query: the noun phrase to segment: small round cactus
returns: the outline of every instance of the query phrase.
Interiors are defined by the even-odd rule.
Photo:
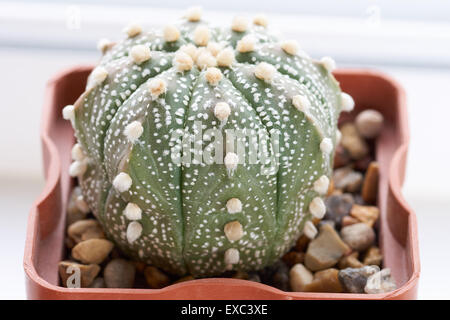
[[[195,8],[189,11],[183,20],[160,30],[145,32],[139,24],[130,24],[125,30],[125,39],[117,43],[103,41],[98,45],[104,56],[88,78],[86,90],[75,104],[64,109],[64,117],[73,123],[77,140],[70,175],[78,177],[84,199],[103,227],[107,236],[132,258],[151,264],[177,275],[189,273],[197,277],[217,275],[227,270],[256,270],[273,263],[290,248],[306,226],[305,233],[312,238],[317,232],[310,219],[323,217],[325,208],[322,198],[327,192],[332,166],[339,112],[352,108],[351,97],[341,92],[331,72],[335,64],[330,57],[316,62],[302,52],[295,40],[280,41],[267,30],[267,17],[258,15],[251,23],[243,17],[235,18],[229,26],[218,28],[209,26],[202,18],[202,10]],[[269,139],[258,140],[266,156],[249,162],[253,140],[245,141],[245,155],[227,144],[214,149],[215,161],[207,163],[201,158],[211,151],[211,141],[204,139],[192,142],[200,145],[200,152],[183,138],[188,134],[214,131],[223,134],[243,129],[252,134],[263,131]],[[265,170],[268,160],[275,160],[275,170]],[[180,157],[173,157],[177,150]]]

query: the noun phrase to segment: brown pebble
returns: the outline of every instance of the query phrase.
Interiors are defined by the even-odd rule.
[[[336,148],[334,158],[334,163],[333,165],[334,169],[335,169],[346,166],[350,163],[351,159],[349,154],[347,150],[346,151],[342,145],[338,145]]]
[[[112,250],[114,246],[112,242],[104,239],[90,239],[81,242],[76,245],[72,250],[72,256],[76,259],[84,263],[89,264],[98,264],[102,263]]]
[[[137,272],[142,273],[143,273],[146,266],[147,265],[143,262],[139,261],[133,261],[133,263],[135,267]]]
[[[135,269],[134,264],[124,259],[112,259],[106,266],[103,273],[106,287],[111,288],[132,288],[134,283],[135,277]]]
[[[83,219],[85,220],[80,220],[73,223],[69,226],[67,232],[69,237],[76,243],[86,240],[93,239],[101,239],[105,238],[104,233],[98,221],[94,219]]]
[[[180,278],[173,283],[178,283],[190,281],[195,280],[195,278],[193,276],[189,275],[187,276],[183,276],[185,277]]]
[[[358,171],[365,172],[368,168],[373,159],[374,158],[369,155],[367,155],[367,156],[361,159],[354,162],[353,164],[353,168]]]
[[[343,147],[347,150],[353,160],[358,160],[363,158],[369,154],[369,148],[366,141],[360,136],[357,130],[355,125],[352,123],[345,123],[340,129],[342,136],[341,143]]]
[[[379,216],[379,211],[378,207],[372,206],[367,206],[354,204],[350,212],[350,215],[360,221],[366,224],[370,227],[373,227],[376,221],[378,220]]]
[[[335,189],[334,186],[334,182],[332,178],[330,180],[329,187],[327,192],[327,196],[328,196],[332,195]]]
[[[341,223],[342,227],[344,227],[354,224],[359,223],[360,221],[353,217],[349,216],[345,216],[344,218],[343,216]]]
[[[354,268],[360,268],[364,266],[358,259],[359,254],[358,252],[354,252],[349,255],[343,257],[339,260],[338,265],[339,269]]]
[[[378,191],[379,173],[379,166],[377,162],[371,162],[366,172],[362,188],[361,195],[364,201],[369,204],[375,204],[377,200]]]
[[[287,253],[281,259],[290,267],[294,266],[294,265],[299,263],[303,263],[304,259],[304,252],[291,251]]]
[[[383,256],[379,248],[375,246],[371,246],[366,252],[363,261],[364,265],[374,265],[381,266],[383,258]]]
[[[153,266],[147,266],[144,271],[145,278],[147,283],[150,288],[155,289],[160,289],[170,284],[170,280],[169,277],[157,268]]]
[[[348,226],[341,229],[341,236],[343,241],[347,244],[353,249],[357,251],[363,251],[370,247],[373,243],[375,239],[375,233],[373,229],[364,223],[359,223]]]
[[[344,289],[341,283],[338,278],[339,270],[333,268],[323,270],[315,273],[313,281],[305,286],[304,287],[304,291],[309,292],[321,292],[336,293],[340,293],[344,291]]]
[[[359,172],[355,171],[349,167],[341,167],[343,168],[336,169],[333,174],[334,187],[337,189],[343,190],[344,192],[348,192],[355,193],[359,191],[361,187],[363,179],[363,175]]]
[[[61,261],[58,265],[59,273],[64,287],[89,287],[93,281],[100,271],[100,267],[96,264],[91,264],[87,265],[81,264],[71,261]],[[79,278],[77,279],[78,274]]]
[[[293,291],[300,292],[304,290],[304,287],[312,282],[314,277],[311,271],[307,269],[302,263],[294,265],[290,270],[289,273],[289,278],[290,286]]]
[[[299,251],[297,252],[302,252],[306,251],[306,249],[310,241],[310,239],[306,236],[303,233],[298,239],[296,242],[295,247],[294,245],[294,250]]]
[[[317,271],[329,268],[335,265],[343,255],[348,254],[351,250],[347,244],[343,242],[338,234],[330,224],[322,224],[318,237],[311,241],[308,247],[305,257],[305,264],[308,269],[312,271]]]

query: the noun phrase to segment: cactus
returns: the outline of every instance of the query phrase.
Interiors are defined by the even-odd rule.
[[[352,109],[353,99],[342,91],[331,73],[335,62],[329,57],[316,62],[299,50],[296,41],[280,41],[267,30],[267,18],[259,16],[250,24],[243,18],[234,18],[231,27],[214,28],[202,21],[200,9],[191,9],[181,22],[158,31],[143,32],[139,25],[131,24],[126,29],[126,39],[116,44],[103,39],[98,45],[104,56],[88,78],[86,90],[73,105],[63,109],[64,118],[71,120],[78,140],[72,151],[74,161],[70,167],[70,175],[78,177],[84,199],[110,238],[130,257],[159,267],[170,273],[181,275],[188,273],[198,277],[222,274],[226,270],[257,270],[273,263],[289,249],[302,232],[312,238],[317,231],[311,219],[324,217],[325,208],[322,198],[326,194],[332,169],[333,151],[338,139],[337,122],[340,111]],[[265,132],[269,138],[280,137],[276,143],[273,138],[262,142],[268,160],[276,157],[276,170],[263,173],[268,162],[258,158],[255,163],[248,163],[231,149],[224,148],[221,162],[207,164],[195,161],[195,153],[181,137],[186,133],[212,129],[223,132],[244,127]],[[194,159],[192,163],[174,161],[174,149],[183,157],[191,153]],[[201,141],[202,150],[207,150],[210,141]]]

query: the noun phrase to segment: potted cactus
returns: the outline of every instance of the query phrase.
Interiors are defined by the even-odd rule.
[[[67,169],[71,177],[77,178],[81,191],[80,202],[94,214],[106,235],[126,256],[179,276],[189,274],[198,278],[218,276],[229,270],[247,272],[259,270],[274,263],[288,251],[302,234],[311,239],[317,236],[317,221],[324,217],[326,209],[323,199],[329,190],[335,150],[341,135],[337,128],[340,112],[353,110],[354,98],[342,91],[333,74],[335,63],[329,56],[316,62],[301,51],[296,41],[281,41],[269,32],[265,16],[257,16],[251,25],[243,18],[234,18],[231,27],[221,28],[210,27],[202,18],[199,9],[192,9],[179,24],[167,26],[161,31],[144,32],[139,24],[130,24],[125,30],[126,38],[118,44],[103,40],[98,44],[103,55],[99,63],[88,76],[85,90],[73,105],[69,103],[62,111],[64,119],[69,120],[74,129],[76,140],[71,152],[73,161]],[[198,280],[199,286],[208,285],[208,280]]]

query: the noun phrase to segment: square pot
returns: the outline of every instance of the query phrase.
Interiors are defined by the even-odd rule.
[[[405,95],[403,89],[393,80],[387,76],[376,72],[365,70],[339,70],[335,74],[343,90],[353,96],[357,106],[353,112],[343,116],[352,117],[365,107],[379,110],[385,118],[384,128],[376,143],[376,157],[380,167],[379,196],[380,219],[379,244],[384,256],[384,267],[390,267],[399,289],[389,293],[369,295],[367,294],[284,292],[270,286],[245,280],[222,278],[202,279],[176,284],[160,289],[96,289],[84,288],[70,289],[59,286],[58,263],[63,257],[65,229],[65,212],[73,182],[68,173],[68,168],[71,162],[71,148],[74,142],[73,130],[69,122],[62,119],[61,110],[65,105],[73,103],[84,90],[87,76],[92,69],[91,65],[70,68],[55,76],[47,85],[42,119],[41,134],[46,182],[44,189],[32,207],[28,220],[28,226],[24,257],[27,297],[33,299],[289,299],[416,299],[420,268],[418,246],[418,237],[416,216],[402,197],[401,188],[405,175],[406,157],[409,140]]]

